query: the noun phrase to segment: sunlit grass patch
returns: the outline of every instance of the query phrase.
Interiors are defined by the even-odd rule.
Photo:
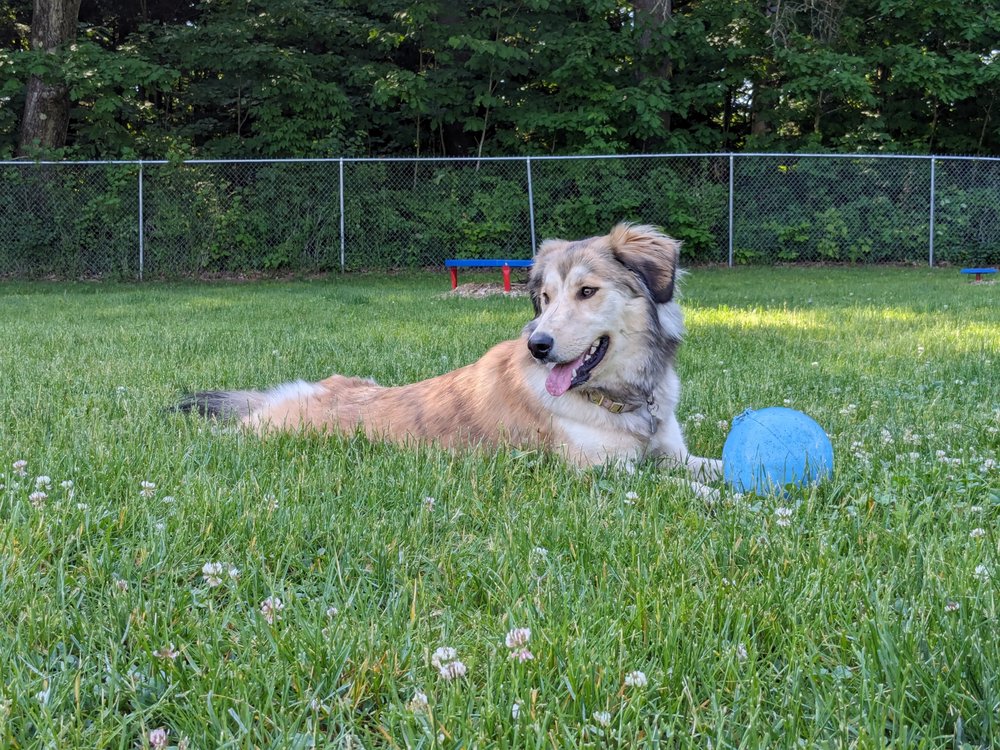
[[[652,746],[737,747],[990,745],[997,733],[1000,406],[1000,317],[996,287],[965,285],[947,270],[694,270],[684,284],[689,336],[679,356],[684,391],[679,417],[697,453],[719,455],[732,417],[748,407],[787,405],[813,415],[832,435],[837,463],[833,482],[783,498],[724,496],[710,507],[654,470],[574,472],[551,457],[518,451],[450,453],[370,444],[360,437],[275,436],[265,440],[164,411],[181,393],[198,388],[256,386],[337,371],[401,384],[471,362],[495,341],[517,335],[531,311],[526,300],[447,298],[444,275],[236,285],[154,286],[14,285],[0,289],[5,335],[0,341],[0,579],[5,605],[0,634],[0,745],[130,748],[158,744],[216,747],[364,746]]]

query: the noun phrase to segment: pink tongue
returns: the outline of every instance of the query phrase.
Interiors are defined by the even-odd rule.
[[[570,363],[558,364],[551,370],[546,380],[546,388],[550,395],[558,397],[564,394],[570,387],[573,375],[573,371],[581,365],[586,354],[586,352],[576,360]]]

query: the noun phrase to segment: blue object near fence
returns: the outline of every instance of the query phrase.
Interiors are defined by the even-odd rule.
[[[970,275],[975,275],[974,281],[978,282],[982,280],[983,275],[993,274],[997,273],[997,269],[993,268],[965,268],[960,271],[961,274]]]

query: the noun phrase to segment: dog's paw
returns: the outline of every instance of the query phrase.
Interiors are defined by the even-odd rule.
[[[720,500],[721,495],[719,490],[697,482],[691,482],[690,485],[695,495],[699,497],[705,501],[707,505],[711,506]]]
[[[700,481],[709,482],[722,478],[723,474],[723,466],[721,460],[690,455],[685,458],[685,465],[691,477]]]

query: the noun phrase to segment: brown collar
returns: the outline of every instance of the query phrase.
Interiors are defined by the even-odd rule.
[[[588,390],[585,393],[589,401],[615,414],[625,413],[634,411],[638,409],[639,405],[615,401],[606,395],[596,390]]]

